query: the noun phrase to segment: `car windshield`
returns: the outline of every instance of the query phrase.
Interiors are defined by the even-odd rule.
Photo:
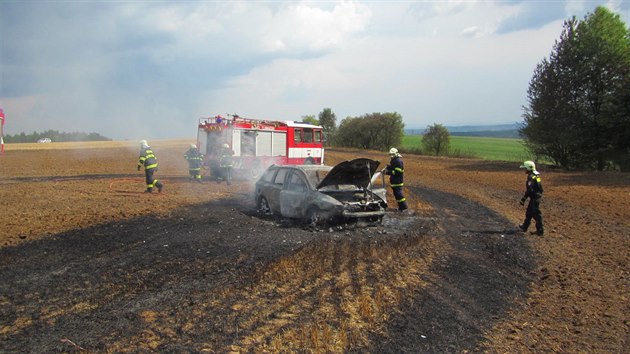
[[[330,171],[330,168],[324,168],[322,169],[310,169],[304,171],[312,186],[318,186],[320,183]],[[358,188],[355,184],[335,184],[333,185],[328,185],[318,189],[322,191],[339,190],[354,190]]]
[[[329,172],[331,168],[323,168],[319,169],[309,169],[304,171],[312,186],[318,186],[319,184]]]

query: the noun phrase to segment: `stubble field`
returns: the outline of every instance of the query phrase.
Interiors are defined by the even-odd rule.
[[[25,144],[9,145],[0,161],[0,352],[135,352],[144,350],[178,352],[440,352],[628,352],[630,334],[628,260],[630,253],[630,178],[627,174],[566,172],[540,167],[545,191],[542,207],[547,233],[542,237],[515,231],[525,212],[518,204],[526,178],[515,163],[405,156],[406,194],[415,213],[404,216],[390,211],[380,226],[343,225],[315,230],[297,222],[258,215],[252,202],[252,182],[238,181],[229,187],[209,180],[200,185],[189,181],[183,154],[189,141],[150,141],[161,165],[157,177],[166,185],[162,194],[144,194],[144,174],[135,170],[138,148],[134,142]],[[388,163],[385,153],[329,149],[325,152],[328,165],[356,157],[370,157]]]

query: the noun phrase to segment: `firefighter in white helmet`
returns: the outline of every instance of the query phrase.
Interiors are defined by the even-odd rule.
[[[191,180],[201,183],[202,181],[201,170],[203,162],[203,156],[200,152],[195,144],[190,144],[189,149],[185,152],[184,156],[188,163],[189,167],[189,175]]]
[[[520,205],[524,205],[525,201],[529,198],[529,203],[528,203],[523,224],[519,225],[519,229],[525,233],[530,225],[532,219],[534,219],[536,223],[536,234],[541,236],[544,234],[544,230],[541,210],[540,209],[540,204],[543,193],[543,189],[540,174],[536,169],[535,163],[532,161],[525,161],[519,168],[524,169],[527,175],[525,192],[520,201]]]
[[[404,181],[404,164],[401,155],[396,148],[392,148],[389,150],[390,162],[381,172],[390,176],[390,184],[395,198],[398,204],[398,210],[402,212],[408,209],[407,203],[403,193]]]
[[[154,153],[148,144],[147,140],[140,140],[140,153],[139,160],[137,166],[138,172],[143,166],[145,170],[146,185],[147,187],[144,193],[151,193],[154,187],[157,187],[159,192],[162,192],[163,184],[154,178],[154,174],[158,169],[158,164],[157,159]]]

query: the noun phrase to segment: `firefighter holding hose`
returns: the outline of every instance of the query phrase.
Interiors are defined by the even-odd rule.
[[[390,176],[390,184],[395,198],[398,204],[398,212],[405,212],[408,208],[403,192],[404,181],[403,177],[404,173],[404,164],[402,158],[402,156],[396,148],[392,148],[389,150],[390,162],[381,172]]]

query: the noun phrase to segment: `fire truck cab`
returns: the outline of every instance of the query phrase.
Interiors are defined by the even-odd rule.
[[[220,178],[221,174],[220,168],[222,159],[227,155],[231,155],[232,169],[232,175],[236,178],[244,179],[255,178],[265,169],[272,164],[281,165],[324,164],[323,133],[323,127],[302,122],[290,121],[275,121],[244,118],[232,114],[226,117],[218,116],[199,119],[197,145],[201,153],[205,155],[203,164],[209,168],[211,177]]]

